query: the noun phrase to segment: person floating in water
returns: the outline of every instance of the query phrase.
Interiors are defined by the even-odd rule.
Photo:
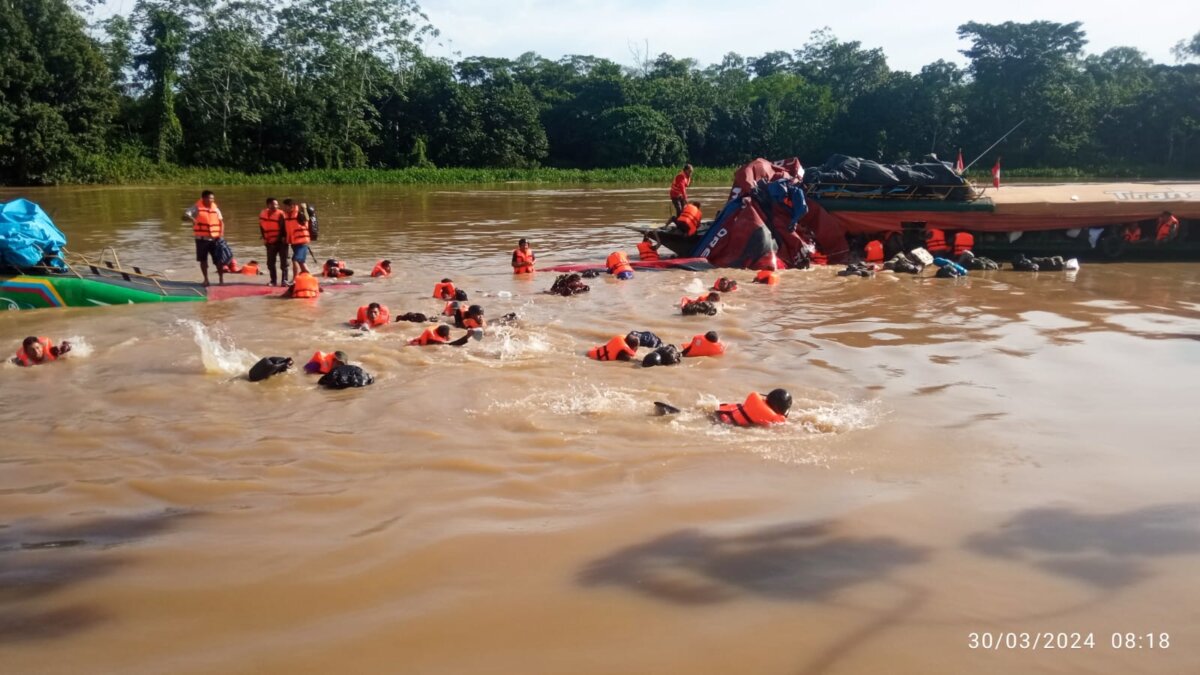
[[[215,201],[215,194],[211,191],[205,190],[198,201],[184,212],[184,220],[191,221],[195,243],[195,253],[202,272],[204,286],[209,286],[208,265],[209,257],[217,269],[219,284],[223,284],[224,272],[218,262],[218,244],[222,239],[225,227],[222,214]]]
[[[658,366],[666,366],[679,364],[681,360],[681,355],[678,349],[672,343],[660,346],[648,354],[644,357],[641,365],[646,368]]]
[[[639,261],[650,262],[659,261],[660,257],[658,250],[661,244],[652,237],[650,233],[644,235],[642,242],[637,245]]]
[[[316,351],[304,367],[305,372],[311,374],[325,374],[330,372],[336,367],[348,364],[348,356],[342,351],[327,352]]]
[[[725,277],[719,277],[714,283],[712,287],[712,291],[717,291],[723,293],[729,293],[737,290],[738,286],[735,280]]]
[[[479,305],[471,305],[464,310],[460,307],[454,311],[454,323],[456,327],[469,329],[484,328],[486,324],[483,308]]]
[[[636,355],[639,344],[638,338],[632,333],[625,336],[613,336],[606,344],[591,348],[587,353],[588,358],[600,361],[610,361],[614,360],[629,361]]]
[[[633,278],[633,269],[629,262],[627,254],[622,251],[617,251],[612,253],[607,257],[606,266],[608,273],[613,275],[619,280],[628,280]]]
[[[321,275],[327,278],[343,278],[353,276],[354,271],[346,268],[344,261],[333,259],[329,259],[324,263]]]
[[[681,308],[685,307],[690,304],[703,302],[716,303],[721,301],[721,295],[715,291],[711,291],[695,298],[681,297],[679,304]]]
[[[777,285],[780,280],[778,273],[772,270],[761,270],[757,272],[752,283],[770,285]]]
[[[24,339],[13,360],[18,366],[27,367],[45,364],[56,360],[71,351],[72,347],[69,342],[64,341],[56,347],[50,338],[46,337],[29,336]]]
[[[687,203],[687,189],[691,183],[693,172],[693,166],[689,163],[684,165],[682,169],[674,178],[670,188],[670,198],[676,217],[681,213]]]
[[[434,346],[438,345],[457,346],[463,346],[471,339],[479,340],[482,336],[482,329],[470,329],[465,335],[458,339],[450,342],[450,327],[444,323],[435,327],[427,328],[420,336],[409,341],[409,345],[416,346]]]
[[[786,389],[774,389],[765,396],[756,392],[750,393],[742,404],[730,403],[720,405],[712,414],[713,420],[718,423],[744,427],[760,426],[764,427],[773,425],[786,423],[788,413],[792,405],[792,396]],[[681,412],[679,408],[663,402],[655,402],[656,411],[660,415],[675,414]]]
[[[391,260],[384,259],[377,263],[373,269],[370,276],[373,278],[386,277],[390,276],[392,272]]]
[[[582,281],[582,276],[578,273],[568,273],[559,275],[555,280],[551,287],[546,293],[559,295],[566,297],[590,291],[590,287]]]
[[[308,272],[302,272],[295,276],[292,283],[281,296],[285,298],[306,299],[314,299],[318,297],[318,294],[324,292],[319,283],[316,277]]]
[[[349,324],[354,327],[366,330],[386,325],[390,322],[390,315],[387,307],[375,302],[365,306],[359,306],[356,317],[350,320]]]
[[[719,356],[725,354],[725,345],[720,340],[718,334],[714,331],[710,331],[702,335],[698,335],[694,336],[691,342],[681,347],[681,353],[683,357]]]
[[[534,270],[535,254],[534,254],[525,238],[521,238],[518,243],[518,247],[512,253],[511,265],[513,270],[513,274],[532,274]]]
[[[456,300],[457,290],[453,282],[450,278],[444,278],[438,283],[434,285],[432,296],[434,298],[444,300]],[[464,294],[463,300],[466,299]]]

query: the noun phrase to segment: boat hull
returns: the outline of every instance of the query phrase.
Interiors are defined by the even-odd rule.
[[[7,309],[36,309],[66,307],[89,307],[160,302],[194,302],[207,300],[203,285],[189,282],[159,281],[155,284],[148,284],[138,281],[85,276],[15,275],[0,278],[0,307]]]

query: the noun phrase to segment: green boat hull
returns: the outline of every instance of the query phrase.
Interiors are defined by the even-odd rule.
[[[202,284],[149,279],[105,270],[97,275],[28,275],[0,276],[0,309],[32,309],[66,307],[90,307],[144,303],[205,301],[207,297]]]

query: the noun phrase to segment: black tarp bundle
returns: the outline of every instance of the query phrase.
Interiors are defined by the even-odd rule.
[[[969,199],[972,193],[969,185],[965,179],[954,171],[953,166],[949,162],[933,161],[914,164],[908,163],[887,164],[836,154],[820,166],[807,168],[803,179],[806,188],[819,194],[824,190],[833,189],[843,192],[877,193],[885,196],[893,191],[908,191],[917,196],[938,193],[946,193],[946,199],[957,201]]]

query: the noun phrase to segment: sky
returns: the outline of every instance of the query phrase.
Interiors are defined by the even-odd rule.
[[[956,27],[967,22],[993,23],[1044,20],[1066,23],[1081,21],[1088,38],[1087,53],[1100,53],[1116,45],[1137,47],[1158,63],[1175,63],[1170,49],[1179,41],[1200,32],[1200,1],[1161,0],[1137,3],[1096,0],[985,0],[972,2],[936,0],[902,2],[878,0],[839,2],[752,3],[735,0],[556,0],[424,0],[420,3],[441,36],[426,47],[427,54],[455,59],[468,56],[515,57],[530,50],[554,61],[568,53],[605,57],[624,65],[635,64],[635,52],[654,56],[666,52],[677,58],[694,58],[703,66],[718,62],[728,51],[751,57],[775,50],[791,51],[800,47],[812,31],[827,26],[840,41],[860,41],[865,48],[882,48],[892,69],[914,71],[941,58],[965,65],[959,50],[967,46],[957,38]]]

